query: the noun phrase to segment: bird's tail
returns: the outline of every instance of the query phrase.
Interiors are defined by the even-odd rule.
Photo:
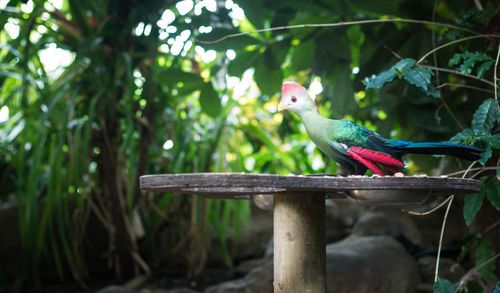
[[[456,144],[448,143],[426,142],[416,142],[400,141],[396,141],[397,143],[396,149],[397,149],[403,153],[426,154],[430,154],[447,155],[452,156],[463,159],[472,161],[480,159],[480,155],[478,155],[484,151],[473,147]]]

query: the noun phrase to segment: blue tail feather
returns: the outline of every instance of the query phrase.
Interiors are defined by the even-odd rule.
[[[431,154],[448,155],[472,161],[480,158],[479,154],[483,152],[483,150],[473,147],[456,144],[448,143],[426,142],[415,142],[396,140],[392,140],[388,143],[395,149],[403,154],[407,153],[422,154]]]

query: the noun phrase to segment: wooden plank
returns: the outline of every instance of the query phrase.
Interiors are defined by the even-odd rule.
[[[151,191],[200,194],[209,196],[213,198],[226,198],[243,197],[243,195],[264,194],[275,194],[285,192],[312,192],[335,193],[347,191],[380,190],[422,190],[426,193],[453,193],[458,194],[478,192],[480,188],[480,181],[473,179],[466,179],[446,177],[394,177],[390,176],[380,177],[354,176],[345,177],[326,175],[318,175],[312,176],[296,175],[253,174],[237,173],[192,173],[188,174],[173,174],[145,175],[140,177],[141,190]],[[366,197],[362,193],[358,196],[362,199]]]
[[[274,195],[274,293],[280,293],[307,292],[322,293],[326,292],[326,254],[325,231],[325,196],[320,193],[283,193]]]

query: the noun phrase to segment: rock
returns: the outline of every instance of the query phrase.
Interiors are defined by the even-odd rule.
[[[260,258],[258,259],[253,259],[245,261],[241,263],[237,266],[235,270],[237,274],[245,275],[254,269],[261,266],[270,260],[267,258]]]
[[[465,271],[463,267],[453,260],[448,258],[440,258],[439,269],[438,274],[440,278],[450,280],[453,284],[460,280],[463,275],[465,275]],[[425,256],[418,259],[418,263],[420,274],[424,283],[434,284],[434,280],[436,257],[432,256]]]
[[[273,234],[273,212],[267,211],[258,208],[254,205],[252,205],[250,218],[246,228],[242,228],[238,244],[237,254],[236,252],[235,260],[244,260],[257,257],[262,257],[265,253],[266,247],[269,240]]]
[[[411,218],[416,224],[422,236],[422,246],[426,249],[435,249],[438,247],[441,228],[446,207],[442,207],[442,208],[430,214],[421,216],[412,215]],[[466,230],[465,222],[463,216],[463,207],[455,202],[450,206],[450,210],[446,222],[445,232],[443,236],[443,247],[453,244],[460,243]],[[424,208],[422,207],[415,208],[415,210],[422,211],[426,211],[430,210],[435,206],[443,201],[445,197],[432,205]]]
[[[379,292],[389,293],[410,292],[415,292],[419,279],[417,263],[406,251],[402,245],[391,237],[385,236],[351,236],[341,241],[327,246],[327,291],[339,293],[346,292],[357,292],[361,293],[366,292],[374,293]]]
[[[212,286],[206,289],[203,293],[252,293],[257,292],[264,293],[269,292],[269,293],[273,292],[273,262],[267,262],[267,263],[250,271],[244,278],[239,279],[226,282]]]
[[[96,291],[96,293],[139,293],[139,291],[134,290],[125,288],[120,286],[114,285],[110,285]]]
[[[199,292],[189,288],[183,287],[179,287],[181,288],[165,289],[155,289],[148,292],[143,290],[141,290],[141,293],[181,293],[199,293]]]
[[[412,219],[412,218],[398,210],[384,209],[385,210],[377,209],[368,212],[360,218],[354,227],[352,233],[353,235],[372,236],[391,236],[398,240],[409,249],[422,246],[422,237],[418,228]]]
[[[415,292],[419,280],[418,269],[416,262],[399,242],[388,236],[351,236],[339,242],[327,246],[327,292],[347,292],[373,293],[382,292],[386,293]],[[228,293],[273,292],[273,265],[271,260],[253,270],[243,278],[226,282],[207,288],[203,293]]]

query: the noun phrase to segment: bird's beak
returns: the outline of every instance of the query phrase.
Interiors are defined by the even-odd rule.
[[[285,110],[285,106],[281,103],[279,103],[277,112],[281,112],[281,111]]]

